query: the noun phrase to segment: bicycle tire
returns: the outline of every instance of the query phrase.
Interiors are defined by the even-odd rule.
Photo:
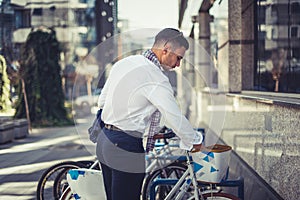
[[[61,188],[58,188],[57,185],[54,187],[54,183],[58,180],[58,176],[62,176],[62,171],[67,172],[69,169],[86,168],[88,167],[88,165],[81,162],[65,161],[66,162],[59,163],[52,166],[45,171],[40,178],[38,182],[36,194],[37,200],[58,200],[62,191]],[[87,162],[91,162],[93,161],[89,161]],[[65,179],[61,179],[59,180],[63,180]]]
[[[68,185],[66,178],[66,176],[68,172],[71,169],[69,168],[64,168],[66,169],[62,169],[60,173],[59,171],[59,174],[55,177],[53,185],[53,196],[56,197],[60,197],[63,192]]]
[[[204,199],[207,200],[239,200],[241,199],[231,194],[225,193],[219,192],[221,193],[209,193],[203,194]]]
[[[178,162],[174,163],[173,163],[161,169],[159,169],[149,174],[145,180],[142,189],[142,200],[149,200],[150,198],[150,187],[153,181],[157,178],[174,178],[179,179],[185,171],[186,171],[187,167],[184,163]],[[157,199],[164,199],[169,192],[171,190],[172,186],[157,186],[157,190],[156,195],[158,196]]]

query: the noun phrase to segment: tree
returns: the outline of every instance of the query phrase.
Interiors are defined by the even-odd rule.
[[[6,68],[7,68],[5,59],[1,54],[0,57],[0,112],[4,112],[10,109],[11,107],[11,103],[9,99],[10,93],[9,95],[10,83],[6,70]]]
[[[71,123],[71,121],[68,117],[66,109],[64,105],[64,95],[62,87],[61,70],[59,63],[60,53],[61,52],[59,43],[56,38],[55,30],[46,30],[40,29],[30,33],[25,44],[21,49],[20,64],[20,76],[21,80],[24,80],[28,106],[30,120],[33,126],[53,126],[66,125]],[[15,118],[22,118],[26,117],[26,110],[24,94],[22,91],[22,85],[20,82],[18,91],[19,97],[19,102],[17,103]]]

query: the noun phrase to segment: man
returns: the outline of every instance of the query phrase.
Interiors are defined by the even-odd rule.
[[[160,116],[164,117],[166,126],[172,129],[180,139],[180,148],[187,150],[194,148],[199,149],[201,146],[202,136],[198,135],[186,118],[182,115],[174,97],[172,88],[168,79],[162,71],[167,71],[179,66],[180,62],[189,46],[188,42],[180,31],[170,28],[165,28],[157,34],[152,48],[141,55],[130,56],[119,61],[113,66],[99,98],[98,104],[102,111],[102,119],[105,124],[104,132],[98,136],[96,154],[101,163],[106,193],[108,200],[139,200],[145,169],[145,152],[142,140],[144,131],[151,125],[150,130],[157,132],[154,121],[159,122]]]

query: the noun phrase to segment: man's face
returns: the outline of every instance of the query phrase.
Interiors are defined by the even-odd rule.
[[[180,47],[175,49],[173,49],[170,47],[166,47],[163,51],[163,55],[161,64],[164,70],[168,71],[175,68],[176,67],[180,66],[180,63],[181,61],[184,56],[186,50],[184,47]]]

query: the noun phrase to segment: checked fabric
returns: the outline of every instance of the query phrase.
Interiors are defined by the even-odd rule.
[[[160,128],[159,124],[160,124],[161,113],[157,110],[151,115],[150,119],[151,121],[148,135],[146,148],[146,152],[149,152],[153,150],[155,142],[154,135],[158,133]]]
[[[160,123],[161,113],[157,110],[151,115],[150,120],[150,126],[148,135],[146,148],[146,152],[149,152],[153,150],[155,142],[154,135],[158,133],[160,128],[159,125]],[[161,67],[160,63],[157,58],[155,54],[149,49],[144,52],[143,55],[144,56],[152,62],[158,67],[161,69]]]

